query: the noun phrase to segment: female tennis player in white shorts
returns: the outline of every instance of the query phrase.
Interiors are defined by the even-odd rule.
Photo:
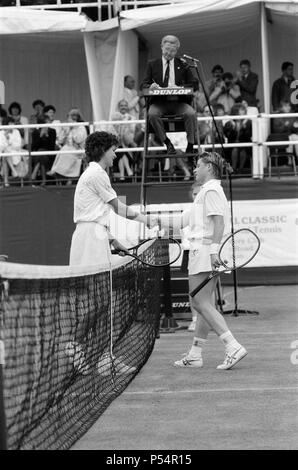
[[[70,253],[70,265],[95,265],[100,266],[105,265],[109,265],[111,261],[111,254],[110,245],[112,244],[114,248],[124,250],[119,254],[125,254],[125,247],[112,237],[109,231],[109,218],[111,207],[119,215],[131,220],[135,220],[151,226],[157,225],[152,219],[153,218],[136,212],[118,199],[116,193],[112,187],[109,177],[106,170],[111,167],[116,156],[115,151],[118,145],[117,137],[112,134],[105,132],[94,132],[87,137],[85,146],[86,156],[89,162],[89,165],[80,177],[76,187],[74,199],[74,221],[76,225],[72,238]]]
[[[218,255],[220,244],[224,235],[228,234],[230,226],[229,221],[229,210],[227,200],[223,191],[220,180],[222,175],[223,163],[221,156],[214,152],[204,152],[199,156],[194,173],[197,183],[202,186],[192,205],[188,216],[183,218],[182,226],[190,225],[188,237],[190,246],[188,267],[190,291],[194,290],[210,273],[221,265]],[[224,360],[217,368],[224,370],[231,368],[248,353],[233,336],[220,312],[214,307],[213,298],[216,285],[216,276],[193,298],[193,306],[199,314],[192,346],[184,358],[175,362],[175,366],[186,367],[202,367],[203,363],[202,356],[202,349],[205,345],[208,334],[211,329],[217,334],[224,345],[226,352]],[[159,222],[163,225],[162,217]]]
[[[181,244],[184,251],[184,252],[183,256],[187,256],[187,262],[188,264],[189,246],[189,242],[188,237],[190,229],[188,224],[185,228],[180,230],[181,238]],[[188,327],[188,331],[192,332],[195,331],[196,324],[197,318],[197,313],[195,309],[192,304],[192,298],[189,294],[189,303],[192,315],[192,320],[189,326]],[[201,187],[196,181],[192,184],[190,192],[189,190],[190,200],[194,201]],[[183,211],[183,215],[188,217],[190,215],[188,215],[190,211],[191,210],[187,209]]]

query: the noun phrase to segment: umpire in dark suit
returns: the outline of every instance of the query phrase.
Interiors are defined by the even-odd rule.
[[[176,57],[180,44],[179,39],[174,36],[168,35],[163,38],[161,43],[162,57],[158,59],[151,60],[148,64],[145,77],[141,85],[141,89],[155,89],[163,87],[186,86],[190,86],[197,90],[197,80],[195,79],[189,66]],[[160,116],[164,114],[177,114],[183,116],[188,143],[186,153],[193,153],[193,145],[198,141],[197,137],[197,117],[194,109],[188,102],[190,97],[184,96],[167,96],[167,98],[163,97],[151,97],[148,113],[149,121],[159,142],[166,145],[168,153],[175,154],[176,150],[166,134],[163,123]]]

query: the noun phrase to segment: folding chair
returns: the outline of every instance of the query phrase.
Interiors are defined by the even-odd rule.
[[[272,159],[278,172],[278,176],[280,179],[280,170],[278,164],[280,158],[286,158],[291,161],[293,169],[294,175],[297,176],[295,157],[294,153],[290,153],[286,152],[286,145],[282,145],[269,147],[268,158],[269,158],[268,163],[268,176],[271,177],[272,175]],[[268,142],[279,141],[289,141],[289,145],[290,143],[289,138],[287,134],[274,134],[270,134],[267,140]]]

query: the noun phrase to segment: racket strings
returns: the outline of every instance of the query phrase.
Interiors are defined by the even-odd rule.
[[[240,229],[229,237],[224,243],[221,248],[220,253],[220,258],[224,266],[230,269],[236,269],[249,263],[255,256],[258,251],[260,245],[260,241],[255,233],[248,229]]]
[[[161,267],[165,267],[173,264],[177,262],[181,255],[182,251],[181,245],[179,241],[171,237],[166,238],[162,237],[156,239],[160,241],[159,242],[160,252],[158,252],[154,259],[144,259],[140,254],[139,250],[143,244],[151,240],[144,240],[138,245],[134,247],[136,251],[133,253],[131,252],[131,248],[129,249],[132,254],[144,264],[150,266]]]

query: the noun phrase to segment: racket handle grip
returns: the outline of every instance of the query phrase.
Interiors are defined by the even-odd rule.
[[[127,254],[128,255],[130,255],[129,250],[113,249],[112,251],[111,249],[111,254],[120,254],[118,253],[123,252]]]
[[[190,292],[190,296],[193,298],[205,285],[207,285],[211,278],[208,276],[205,280],[200,283],[199,286],[197,286],[194,290]]]

